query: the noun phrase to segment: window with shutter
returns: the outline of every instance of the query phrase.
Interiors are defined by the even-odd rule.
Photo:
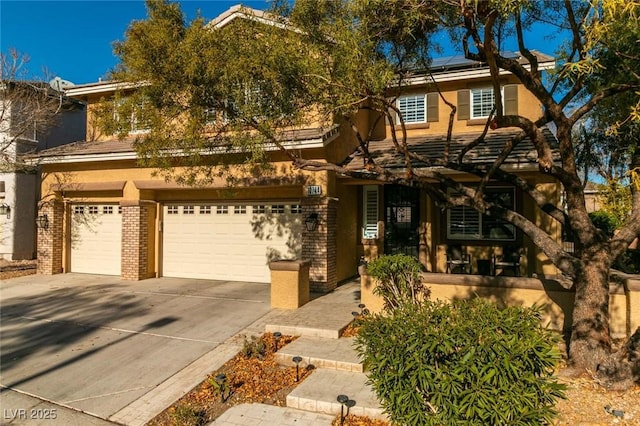
[[[407,95],[399,97],[397,101],[397,106],[403,119],[405,124],[424,123],[427,121],[426,110],[426,97],[423,93],[418,95]],[[400,119],[398,116],[398,124],[400,124]]]
[[[365,185],[363,189],[363,238],[371,239],[378,238],[378,187],[374,185]]]
[[[516,229],[514,225],[492,216],[484,215],[469,207],[461,206],[457,206],[447,209],[447,238],[454,240],[481,240],[516,241]],[[510,209],[515,209],[515,189],[512,187],[494,187],[485,189],[485,199],[489,201],[503,206]]]
[[[482,118],[488,117],[491,113],[494,107],[494,93],[493,88],[480,88],[471,90],[471,119]]]

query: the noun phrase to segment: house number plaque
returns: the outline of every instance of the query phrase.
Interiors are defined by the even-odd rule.
[[[307,187],[307,196],[313,196],[322,195],[322,187],[319,185],[312,185]]]

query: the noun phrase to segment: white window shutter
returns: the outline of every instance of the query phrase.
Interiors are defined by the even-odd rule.
[[[374,185],[365,185],[363,188],[363,238],[369,239],[378,238],[378,186]]]

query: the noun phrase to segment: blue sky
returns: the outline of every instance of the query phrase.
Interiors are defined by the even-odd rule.
[[[114,0],[110,1],[90,0],[62,1],[0,0],[0,45],[2,52],[7,52],[10,47],[31,57],[27,66],[30,78],[40,78],[58,76],[77,84],[95,82],[115,66],[117,59],[112,52],[112,42],[123,39],[125,31],[132,20],[144,19],[146,15],[144,0],[126,1]],[[212,19],[233,5],[240,3],[258,9],[268,8],[268,2],[261,0],[247,1],[195,0],[179,1],[188,21],[196,17],[198,9],[204,18]],[[559,41],[547,39],[536,34],[529,37],[530,47],[552,55]],[[515,45],[503,46],[508,50],[518,50]],[[453,54],[450,50],[444,54]]]
[[[44,77],[43,68],[47,69],[50,77],[59,76],[76,84],[95,82],[115,66],[117,59],[112,52],[112,43],[117,40],[122,40],[129,23],[146,17],[145,1],[102,1],[90,0],[68,1],[38,1],[22,0],[16,1],[0,0],[0,45],[2,52],[7,52],[10,47],[31,57],[27,66],[30,77]],[[195,19],[198,8],[204,18],[212,19],[233,5],[240,3],[259,9],[264,9],[269,5],[264,1],[193,1],[180,1],[183,11],[189,20]]]

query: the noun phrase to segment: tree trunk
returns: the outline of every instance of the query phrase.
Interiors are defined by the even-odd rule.
[[[603,249],[595,251],[586,249],[582,256],[583,267],[578,270],[575,280],[575,287],[576,291],[573,315],[572,329],[569,348],[569,358],[574,367],[584,369],[589,369],[595,372],[600,364],[604,362],[611,350],[611,343],[609,319],[609,261],[607,252]]]

